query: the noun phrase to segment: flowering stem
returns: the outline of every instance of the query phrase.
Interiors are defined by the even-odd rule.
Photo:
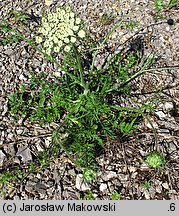
[[[94,67],[94,65],[96,57],[98,54],[101,47],[103,47],[103,46],[113,33],[122,23],[124,21],[122,20],[107,34],[107,35],[102,42],[99,47],[99,49],[96,50],[94,54],[92,63],[90,71],[90,73],[93,71]]]
[[[137,73],[132,76],[123,83],[122,83],[117,87],[120,88],[121,88],[125,86],[133,80],[144,73],[153,71],[162,70],[177,69],[179,68],[179,65],[175,65],[177,66],[172,66],[157,68],[152,68],[146,69],[142,70],[144,69],[138,71]],[[112,90],[111,88],[110,92]]]
[[[85,90],[84,91],[85,96],[86,95],[88,91],[88,87],[85,82],[84,80],[83,71],[82,65],[81,62],[79,55],[79,53],[75,45],[73,47],[74,49],[75,55],[76,53],[77,65],[80,73],[81,85]]]

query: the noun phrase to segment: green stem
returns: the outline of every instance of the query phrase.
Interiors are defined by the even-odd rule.
[[[164,67],[158,68],[153,68],[145,69],[148,63],[147,61],[138,72],[133,75],[124,82],[114,88],[112,88],[107,91],[106,92],[106,93],[122,88],[132,81],[133,80],[139,76],[147,72],[150,72],[160,70],[165,70],[174,69],[178,69],[179,67],[179,65],[171,66]]]
[[[103,46],[113,33],[122,23],[124,21],[122,20],[107,34],[107,35],[101,43],[99,47],[100,48],[96,50],[94,54],[92,63],[90,71],[90,74],[94,69],[94,65],[96,57],[98,54],[101,47],[103,47]]]
[[[113,105],[109,107],[112,108],[119,110],[128,111],[142,112],[141,111],[146,109],[146,107],[137,108],[131,107],[133,108],[128,107],[124,107],[116,106]]]
[[[142,74],[146,72],[150,72],[158,70],[164,70],[175,69],[179,69],[179,65],[175,65],[177,66],[172,66],[157,68],[151,68],[149,69],[141,70],[132,76],[123,83],[122,83],[117,87],[119,88],[123,87],[136,78]]]
[[[77,46],[73,46],[75,54],[76,54],[77,64],[79,70],[81,82],[81,86],[85,89],[84,92],[85,96],[87,94],[88,90],[89,90],[87,85],[84,80],[83,71],[83,69],[79,55],[79,53],[76,47]]]

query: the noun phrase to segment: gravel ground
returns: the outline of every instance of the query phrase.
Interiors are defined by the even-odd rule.
[[[179,116],[178,112],[179,100],[179,92],[176,88],[179,83],[179,69],[171,69],[173,70],[154,71],[146,73],[139,77],[134,81],[133,98],[121,100],[120,105],[136,106],[146,101],[155,100],[157,104],[157,109],[153,112],[147,114],[155,127],[157,132],[156,138],[150,125],[147,121],[141,122],[137,131],[131,136],[129,141],[125,142],[119,139],[115,141],[108,140],[104,149],[98,156],[99,171],[96,179],[90,183],[83,181],[81,172],[67,157],[63,151],[57,160],[52,162],[48,168],[40,170],[38,173],[29,174],[25,178],[17,180],[10,185],[5,185],[2,189],[3,193],[0,194],[0,199],[78,199],[83,198],[86,193],[92,192],[95,199],[111,199],[112,192],[117,191],[122,199],[179,199]],[[128,47],[132,36],[139,35],[145,43],[144,50],[144,55],[149,55],[152,51],[156,51],[158,58],[155,65],[162,67],[179,65],[179,8],[176,7],[163,13],[163,17],[156,22],[154,20],[156,10],[154,7],[154,1],[145,0],[141,1],[110,0],[93,0],[87,1],[83,0],[79,1],[72,0],[54,1],[50,8],[44,5],[44,1],[25,1],[0,1],[0,17],[6,18],[7,14],[10,9],[21,10],[25,13],[31,13],[32,9],[35,15],[40,16],[43,10],[52,10],[57,7],[67,3],[71,4],[73,8],[86,22],[95,39],[99,41],[121,18],[135,22],[138,24],[133,30],[122,26],[112,35],[108,44],[111,50],[118,52],[124,47]],[[36,125],[31,125],[27,122],[22,123],[22,121],[15,122],[7,111],[8,95],[18,89],[19,85],[23,83],[28,83],[30,78],[29,71],[33,71],[37,73],[46,72],[51,77],[58,70],[55,66],[47,61],[39,54],[22,41],[18,44],[12,44],[4,46],[0,46],[0,88],[0,162],[1,172],[3,169],[10,170],[12,164],[22,169],[28,161],[34,160],[35,155],[41,150],[49,146],[52,134],[57,125],[53,124],[43,127]],[[154,150],[159,150],[167,159],[168,163],[164,169],[156,171],[147,167],[142,158],[147,154]],[[103,14],[111,13],[115,16],[111,22],[105,25],[100,21]],[[38,23],[32,22],[26,32],[27,36],[34,36],[32,29],[36,29]],[[166,21],[170,19],[174,19],[176,25],[169,25]],[[150,182],[150,187],[145,186],[145,182]],[[162,87],[164,89],[163,94],[159,91]],[[100,64],[99,60],[96,64]]]

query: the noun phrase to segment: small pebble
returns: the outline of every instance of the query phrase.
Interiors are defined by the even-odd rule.
[[[104,192],[107,188],[107,184],[103,183],[99,186],[101,187],[99,188],[101,192]]]
[[[169,188],[169,186],[167,182],[166,182],[162,184],[163,187],[168,190]]]
[[[161,119],[164,119],[166,116],[162,111],[158,111],[154,113]]]
[[[173,109],[174,107],[172,102],[165,102],[163,105],[163,111],[169,111]]]

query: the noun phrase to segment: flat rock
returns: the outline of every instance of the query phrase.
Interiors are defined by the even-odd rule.
[[[78,174],[76,177],[76,188],[81,191],[85,191],[90,190],[90,186],[86,180],[84,179],[82,174]]]
[[[169,111],[173,109],[174,107],[172,102],[165,102],[163,105],[163,111]]]
[[[25,146],[21,147],[20,147],[16,155],[21,157],[21,158],[23,162],[27,162],[32,160],[32,157],[30,149],[27,147],[23,147]]]
[[[112,171],[106,171],[101,177],[104,181],[108,181],[113,178],[116,178],[117,176],[116,172]]]
[[[160,118],[158,119],[164,119],[166,116],[163,111],[158,111],[154,113]]]

